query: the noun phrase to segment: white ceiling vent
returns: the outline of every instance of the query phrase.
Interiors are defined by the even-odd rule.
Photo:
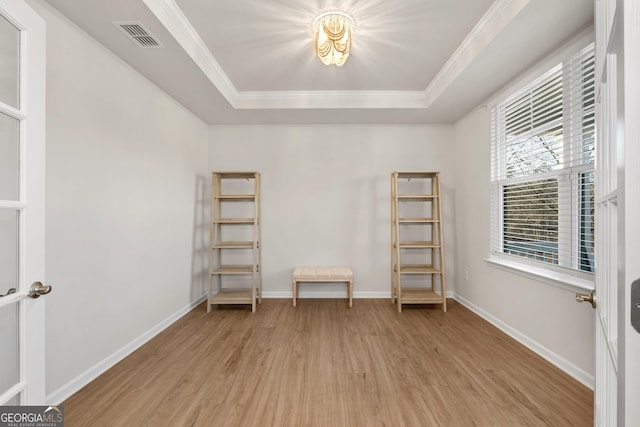
[[[126,21],[117,21],[112,23],[117,27],[135,43],[138,47],[145,48],[161,48],[165,47],[139,22]]]

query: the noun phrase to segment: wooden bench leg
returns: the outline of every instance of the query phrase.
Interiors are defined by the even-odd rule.
[[[296,307],[297,291],[297,282],[294,278],[293,283],[293,296],[292,294],[293,302],[293,307]]]
[[[348,293],[349,303],[349,307],[352,307],[353,301],[353,283],[354,282],[350,281],[348,283]]]

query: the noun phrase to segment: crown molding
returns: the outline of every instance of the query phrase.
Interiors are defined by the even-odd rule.
[[[426,108],[425,101],[425,95],[423,91],[282,91],[276,92],[244,91],[237,94],[234,104],[234,108],[239,109],[302,109],[309,108],[316,109],[377,108],[402,108],[415,109]]]
[[[199,35],[174,0],[143,0],[144,3],[179,44],[232,106],[234,105],[234,101],[238,94],[238,91]]]
[[[530,0],[496,0],[447,61],[429,85],[425,91],[425,100],[428,108],[460,75],[482,52],[486,47],[504,28],[510,22],[520,13]]]
[[[481,53],[484,49],[521,10],[528,4],[530,0],[496,0],[444,65],[426,89],[422,91],[238,91],[228,76],[174,0],[143,0],[143,2],[180,45],[234,109],[315,109],[384,108],[425,109],[430,107],[460,75]]]

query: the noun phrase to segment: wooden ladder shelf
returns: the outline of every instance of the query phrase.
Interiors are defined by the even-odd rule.
[[[209,271],[210,279],[206,310],[210,313],[212,305],[229,304],[250,304],[253,313],[256,309],[256,301],[261,302],[262,293],[261,286],[260,173],[254,172],[212,172],[212,187],[210,233],[210,254]]]
[[[446,313],[446,294],[443,243],[440,180],[438,172],[392,172],[391,177],[391,292],[392,302],[397,304],[398,311],[402,312],[402,304],[440,304]]]

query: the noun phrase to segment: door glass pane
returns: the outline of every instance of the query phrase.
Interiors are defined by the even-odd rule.
[[[19,53],[20,31],[5,18],[0,14],[0,102],[15,108],[19,108]]]
[[[14,201],[18,200],[19,192],[19,120],[0,113],[0,200],[9,200]]]
[[[20,401],[19,399],[20,395],[18,394],[8,400],[4,405],[5,406],[18,406],[20,405]]]
[[[18,338],[17,334],[18,328],[18,303],[13,303],[0,307],[0,339],[2,343],[0,346],[0,363],[2,363],[0,370],[0,394],[3,393],[18,382]],[[8,402],[15,402],[14,398]]]
[[[595,232],[595,226],[594,221],[595,217],[594,204],[594,199],[595,171],[590,171],[585,173],[579,174],[579,202],[580,206],[579,221],[579,251],[578,268],[583,271],[594,272],[595,254],[594,238]]]
[[[18,288],[18,228],[18,211],[11,209],[0,209],[0,295],[4,295],[12,288]]]

